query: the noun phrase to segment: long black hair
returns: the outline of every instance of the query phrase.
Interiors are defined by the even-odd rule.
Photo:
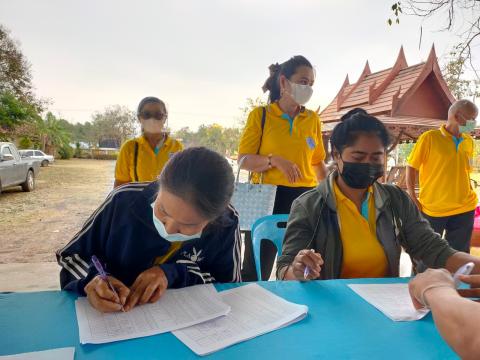
[[[306,66],[313,69],[312,65],[304,56],[298,55],[293,57],[281,64],[276,63],[269,66],[270,76],[265,82],[262,88],[264,92],[269,91],[269,103],[272,103],[280,99],[281,95],[279,79],[280,75],[284,75],[289,80],[296,72],[298,68],[302,66]]]
[[[159,183],[160,189],[164,189],[176,196],[191,204],[205,219],[213,220],[221,216],[227,207],[233,194],[234,188],[234,178],[233,171],[231,166],[224,157],[217,153],[204,147],[193,147],[174,154],[165,166],[159,178]]]
[[[379,137],[384,147],[387,148],[391,142],[390,136],[384,124],[377,118],[368,114],[363,108],[356,108],[351,110],[341,117],[341,121],[334,128],[330,138],[332,157],[334,151],[338,151],[341,154],[345,147],[353,145],[356,141],[359,135],[364,134],[373,134]]]

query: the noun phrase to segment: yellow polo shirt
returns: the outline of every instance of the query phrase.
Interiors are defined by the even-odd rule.
[[[376,235],[376,215],[373,190],[372,186],[368,190],[366,199],[362,205],[362,210],[360,213],[355,204],[342,193],[335,180],[334,182],[334,191],[337,209],[337,213],[340,229],[340,236],[342,241],[343,251],[341,278],[372,278],[385,277],[387,273],[388,263],[384,250]]]
[[[318,114],[308,109],[301,111],[294,119],[290,119],[288,115],[283,113],[276,102],[267,106],[265,123],[262,137],[261,121],[262,117],[262,107],[257,107],[250,113],[244,130],[240,140],[239,149],[239,154],[256,154],[261,142],[259,154],[266,156],[270,154],[280,156],[297,164],[304,178],[296,183],[290,184],[280,170],[273,168],[264,173],[263,183],[280,185],[292,187],[315,187],[318,182],[312,165],[317,165],[325,159],[325,152],[322,139],[321,124]],[[254,174],[254,181],[258,182],[259,178],[258,174]]]
[[[155,181],[169,158],[176,152],[183,150],[182,144],[176,140],[168,136],[162,147],[156,155],[144,136],[141,137],[129,140],[124,143],[121,148],[117,159],[115,171],[115,179],[124,182],[135,182],[134,169],[134,157],[135,141],[138,145],[137,171],[138,177],[138,181]]]
[[[451,135],[443,125],[440,129],[426,132],[420,136],[408,159],[408,165],[419,171],[419,201],[422,206],[422,211],[426,214],[433,217],[443,217],[455,215],[474,210],[478,201],[477,196],[470,183],[470,173],[472,169],[474,142],[470,135],[462,133],[459,139]]]

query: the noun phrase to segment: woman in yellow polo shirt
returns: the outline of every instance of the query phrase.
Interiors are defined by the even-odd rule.
[[[396,186],[378,183],[377,179],[384,175],[384,161],[390,141],[387,129],[381,121],[369,115],[362,109],[355,109],[343,116],[341,121],[334,129],[330,139],[333,157],[337,164],[338,170],[329,175],[318,187],[295,200],[289,218],[281,255],[277,262],[277,279],[307,280],[316,279],[394,277],[399,275],[399,263],[402,246],[413,259],[421,260],[430,267],[445,268],[452,272],[471,260],[480,267],[480,259],[468,254],[454,251],[442,237],[433,231],[429,224],[422,216],[415,204],[405,192]]]
[[[238,161],[242,161],[242,168],[254,173],[254,179],[259,180],[259,174],[263,173],[263,183],[277,185],[277,190],[273,214],[289,214],[292,201],[305,192],[315,187],[326,175],[326,168],[324,163],[325,153],[323,144],[320,119],[315,111],[306,109],[304,105],[310,100],[313,91],[312,87],[315,79],[315,74],[311,64],[304,56],[294,56],[282,64],[275,64],[270,66],[270,76],[265,83],[263,90],[269,92],[269,104],[265,107],[257,107],[250,113],[240,141]],[[273,264],[275,253],[275,247],[268,242],[262,242],[261,256],[262,270],[263,275],[270,273]],[[248,236],[246,240],[246,252],[243,275],[245,280],[253,280],[255,276],[253,262],[251,254],[251,241]]]
[[[171,155],[183,149],[182,144],[168,135],[165,131],[165,123],[168,116],[166,107],[163,101],[155,97],[146,97],[140,103],[138,107],[137,116],[141,124],[142,134],[140,137],[129,140],[123,144],[116,162],[114,188],[126,183],[135,182],[155,181]]]

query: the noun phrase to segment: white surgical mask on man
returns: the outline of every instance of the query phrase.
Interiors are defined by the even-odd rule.
[[[467,120],[465,125],[460,125],[459,128],[460,132],[463,133],[470,133],[474,130],[476,125],[476,121],[474,120]]]
[[[295,83],[287,79],[291,87],[291,90],[290,95],[295,102],[299,105],[304,105],[310,100],[313,93],[313,89],[312,86],[308,85],[304,85]]]
[[[152,216],[154,225],[158,232],[161,237],[170,242],[182,242],[194,239],[200,238],[202,234],[202,231],[196,234],[190,235],[185,235],[180,233],[170,234],[167,231],[162,221],[159,220],[156,216],[154,212],[154,203],[151,204],[152,210]]]

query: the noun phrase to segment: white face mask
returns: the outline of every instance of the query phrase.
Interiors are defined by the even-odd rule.
[[[292,89],[290,95],[295,102],[299,105],[304,105],[310,100],[313,93],[313,88],[309,85],[296,84],[287,79]]]
[[[465,125],[458,126],[461,133],[470,133],[474,130],[476,125],[476,121],[474,120],[467,120]]]
[[[156,216],[154,212],[154,203],[151,204],[152,210],[152,217],[154,225],[158,232],[161,237],[166,240],[170,242],[182,242],[194,239],[200,238],[202,234],[202,231],[196,234],[190,235],[185,235],[180,233],[170,234],[167,232],[165,227],[162,221],[159,220]]]
[[[143,130],[145,133],[154,134],[161,134],[164,130],[164,122],[156,119],[154,118],[149,118],[151,119],[142,120],[142,126]]]

